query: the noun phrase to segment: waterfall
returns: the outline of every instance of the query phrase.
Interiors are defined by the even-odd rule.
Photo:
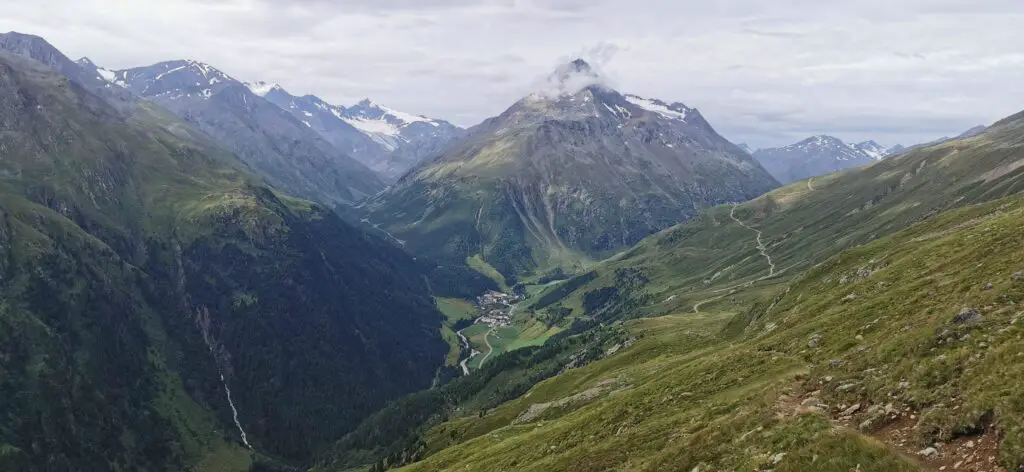
[[[220,373],[220,378],[226,394],[233,416],[233,420],[240,433],[243,444],[250,449],[252,449],[252,447],[248,441],[246,433],[242,427],[238,418],[238,412],[232,400],[231,393],[224,376]]]

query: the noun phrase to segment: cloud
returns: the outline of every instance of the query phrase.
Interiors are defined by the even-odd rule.
[[[208,62],[241,79],[277,82],[295,94],[312,93],[343,105],[368,96],[390,106],[471,125],[497,113],[536,88],[537,80],[574,57],[583,57],[599,72],[600,80],[620,90],[697,107],[727,138],[757,146],[784,144],[812,134],[829,133],[843,138],[908,144],[954,134],[979,123],[988,123],[1024,108],[1024,55],[1018,46],[1024,43],[1024,4],[1017,0],[839,0],[827,2],[816,0],[724,0],[717,2],[687,0],[280,0],[37,0],[8,3],[0,12],[0,27],[42,35],[73,57],[87,55],[104,66],[120,68],[179,58],[194,58]]]

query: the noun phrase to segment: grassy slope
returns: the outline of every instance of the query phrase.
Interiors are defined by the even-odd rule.
[[[832,257],[780,291],[770,309],[767,303],[734,317],[734,311],[676,315],[629,322],[629,328],[641,338],[634,346],[609,358],[551,379],[484,416],[457,419],[433,428],[426,441],[434,454],[407,470],[694,470],[748,470],[767,467],[782,471],[917,470],[923,466],[905,454],[937,441],[946,443],[937,462],[955,453],[968,439],[983,444],[1001,438],[1000,461],[1012,470],[1024,462],[1024,408],[1019,401],[1020,356],[1024,356],[1020,304],[1024,299],[1024,278],[1013,280],[1012,273],[1024,269],[1024,201],[1016,197],[949,213],[886,238]],[[885,424],[915,423],[903,452],[872,437],[884,438]],[[802,412],[787,405],[792,396],[798,404],[811,389],[830,408]],[[968,326],[950,322],[964,305],[980,310],[982,322]],[[513,424],[531,405],[576,398],[551,407],[529,421]],[[869,416],[869,406],[889,404],[901,414]],[[850,419],[838,419],[838,408],[858,403],[864,406]],[[814,334],[820,335],[815,348],[807,344]],[[597,389],[592,399],[577,395]],[[871,419],[862,431],[856,427]]]

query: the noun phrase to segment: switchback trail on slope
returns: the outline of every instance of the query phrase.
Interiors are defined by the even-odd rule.
[[[738,205],[733,205],[730,211],[730,218],[745,228],[756,233],[756,238],[757,246],[761,254],[767,261],[769,265],[769,277],[775,274],[776,267],[767,251],[766,247],[762,240],[762,232],[753,228],[752,228],[735,217],[734,212],[737,206]]]
[[[769,269],[768,274],[751,281],[741,283],[731,286],[716,290],[713,293],[725,292],[742,286],[768,279],[787,270],[787,268],[777,272],[775,265],[767,251],[767,247],[762,240],[762,232],[747,225],[735,217],[734,211],[738,206],[734,204],[730,211],[730,218],[743,227],[756,233],[756,239],[757,247],[760,253],[767,261],[769,265]],[[700,313],[700,306],[723,298],[728,294],[724,294],[699,301],[693,305],[693,309],[694,313]]]

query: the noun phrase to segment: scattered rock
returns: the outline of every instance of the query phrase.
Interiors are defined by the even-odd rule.
[[[843,392],[853,389],[858,384],[854,383],[850,383],[839,386],[836,391]]]
[[[959,324],[975,324],[981,321],[982,317],[980,313],[972,308],[964,307],[951,321],[952,323]]]
[[[929,448],[924,449],[918,453],[918,454],[927,458],[932,458],[937,456],[938,455],[938,451],[936,448],[932,447],[927,447]]]
[[[777,453],[779,454],[775,454],[772,458],[772,464],[779,464],[784,458],[786,454],[787,453]]]
[[[855,340],[859,341],[863,341],[864,340],[864,336],[862,335],[857,335],[856,337],[855,335]]]
[[[817,348],[820,343],[821,339],[821,335],[817,333],[811,335],[807,345],[808,345],[809,348]]]
[[[1016,281],[1024,280],[1024,271],[1020,271],[1013,273],[1011,276],[1011,280]],[[1024,468],[1024,466],[1021,467]]]
[[[850,416],[854,414],[861,409],[861,405],[859,404],[855,404],[845,410],[840,414],[843,416]]]
[[[816,406],[821,403],[821,399],[814,397],[809,397],[801,402],[802,407],[803,406]]]
[[[834,368],[840,366],[842,362],[841,360],[830,360],[829,363],[830,367]]]
[[[853,301],[857,299],[857,295],[852,293],[851,293],[841,299],[842,302],[845,303]]]
[[[989,283],[986,283],[984,286],[984,290],[991,290],[994,288],[993,284]]]

